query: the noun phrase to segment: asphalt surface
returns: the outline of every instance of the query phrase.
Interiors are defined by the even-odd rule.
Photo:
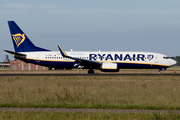
[[[180,74],[33,74],[35,73],[31,74],[32,73],[26,74],[28,73],[22,74],[23,73],[19,74],[18,73],[16,74],[0,74],[0,76],[180,76]]]
[[[143,110],[127,109],[74,109],[68,108],[70,109],[66,108],[0,108],[0,111],[12,111],[27,112],[32,112],[30,111],[39,112],[95,112],[110,113],[173,113],[180,114],[180,110]]]

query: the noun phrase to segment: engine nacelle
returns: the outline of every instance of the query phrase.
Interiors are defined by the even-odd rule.
[[[106,72],[119,72],[118,65],[115,63],[103,62],[101,66],[101,71]]]

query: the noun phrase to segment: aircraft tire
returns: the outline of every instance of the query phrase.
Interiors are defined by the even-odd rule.
[[[88,74],[94,74],[94,70],[93,69],[89,69],[91,70],[88,70]]]

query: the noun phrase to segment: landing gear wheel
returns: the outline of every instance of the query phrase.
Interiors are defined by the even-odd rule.
[[[88,70],[88,74],[94,74],[94,70]]]

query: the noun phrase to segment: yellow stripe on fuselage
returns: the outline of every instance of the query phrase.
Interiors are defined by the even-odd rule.
[[[103,62],[116,63],[123,63],[136,64],[142,64],[151,65],[155,65],[167,67],[171,67],[168,65],[159,64],[153,63],[146,63],[134,62],[120,61],[97,61],[99,62]],[[33,60],[46,61],[59,62],[73,62],[76,60],[53,60],[41,59],[27,58],[25,59]]]

